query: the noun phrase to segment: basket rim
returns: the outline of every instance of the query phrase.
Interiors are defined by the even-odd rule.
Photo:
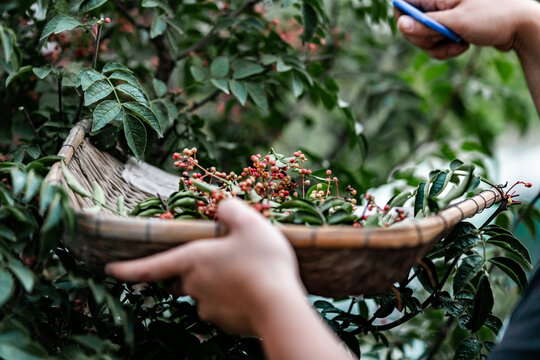
[[[276,225],[295,248],[392,248],[415,247],[427,244],[444,236],[458,223],[477,214],[503,200],[503,194],[499,188],[492,188],[448,207],[435,215],[386,228],[355,228],[351,226],[339,225],[308,226],[283,224]],[[168,220],[149,218],[110,216],[101,214],[93,214],[79,210],[75,210],[78,228],[86,236],[97,238],[114,240],[156,242],[178,244],[199,239],[225,236],[227,232],[223,224],[202,220]],[[46,179],[49,184],[64,187],[61,162],[69,163],[76,150],[83,141],[91,126],[91,119],[84,119],[75,125],[66,139],[58,155],[64,158],[53,165]]]

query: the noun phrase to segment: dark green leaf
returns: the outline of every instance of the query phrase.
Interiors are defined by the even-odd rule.
[[[110,78],[108,79],[115,80],[119,80],[124,82],[137,88],[141,88],[141,86],[139,82],[135,76],[128,72],[122,70],[120,71],[116,71],[108,77]]]
[[[479,283],[474,299],[474,304],[473,309],[472,316],[469,323],[469,327],[473,333],[478,331],[483,325],[486,321],[493,307],[494,303],[493,295],[489,281],[489,278],[483,274],[480,279]]]
[[[122,109],[121,105],[117,101],[107,100],[100,103],[95,109],[93,114],[92,131],[96,131],[99,130],[116,118]]]
[[[142,90],[138,87],[134,86],[130,84],[120,84],[115,88],[119,91],[131,97],[141,104],[148,108],[150,107],[150,105],[145,95]]]
[[[469,337],[462,341],[458,347],[454,355],[454,360],[472,360],[476,358],[480,353],[482,349],[482,345],[477,339],[473,337]]]
[[[520,259],[522,259],[529,268],[530,269],[532,263],[528,249],[516,238],[513,236],[505,234],[499,234],[501,235],[496,235],[489,238],[488,243],[503,249],[512,254],[516,255]]]
[[[211,79],[210,82],[217,88],[221,90],[227,94],[231,94],[230,93],[228,85],[228,81],[224,79]]]
[[[31,170],[28,175],[26,184],[25,189],[25,194],[22,200],[24,204],[25,203],[29,203],[32,200],[39,190],[41,184],[41,180],[43,180],[32,170]]]
[[[302,35],[303,42],[309,42],[313,37],[317,29],[318,25],[318,17],[316,12],[311,5],[304,2],[302,5],[303,22],[304,28]]]
[[[448,174],[445,172],[440,172],[432,183],[429,194],[430,197],[435,197],[439,195],[444,189],[444,185],[446,184],[446,179]]]
[[[137,117],[146,122],[155,130],[160,134],[162,133],[161,125],[159,121],[153,111],[147,107],[141,104],[133,102],[129,102],[127,103],[123,103],[123,106],[128,109]]]
[[[103,74],[108,74],[113,72],[120,71],[129,73],[133,72],[127,67],[119,63],[114,62],[110,62],[106,64],[105,65],[102,70]]]
[[[469,281],[473,279],[480,270],[484,264],[484,259],[480,256],[476,254],[465,257],[459,266],[454,279],[453,285],[454,295],[465,286]]]
[[[105,80],[105,76],[98,72],[92,69],[84,69],[79,72],[76,83],[77,88],[79,86],[83,87],[82,88],[84,92],[85,91],[93,84],[97,81],[104,80]]]
[[[88,0],[84,1],[79,11],[82,13],[88,12],[101,6],[105,4],[108,0]]]
[[[47,23],[44,28],[41,36],[40,41],[46,38],[52,34],[57,34],[66,31],[71,30],[75,28],[83,26],[83,24],[77,20],[67,15],[62,14],[56,16]]]
[[[125,117],[124,124],[124,132],[128,145],[136,157],[139,158],[143,155],[146,148],[146,144],[147,138],[146,130],[143,124],[135,117],[129,115]]]
[[[518,286],[522,291],[527,285],[527,278],[526,274],[519,264],[515,261],[509,258],[499,257],[496,257],[489,259],[489,262],[495,265],[513,280]]]
[[[419,185],[416,192],[415,203],[414,212],[415,218],[418,213],[424,209],[425,205],[425,200],[427,200],[424,195],[426,183],[422,181]]]
[[[201,82],[205,80],[206,76],[205,72],[201,69],[195,66],[191,66],[190,69],[190,71],[193,77],[197,82]]]
[[[17,260],[11,260],[8,265],[8,266],[22,284],[26,292],[32,292],[35,282],[36,278],[34,273],[25,267],[22,263]]]
[[[104,81],[97,81],[92,84],[84,94],[84,99],[86,107],[87,106],[105,98],[113,92],[113,88],[108,82]],[[130,85],[125,85],[128,86]]]

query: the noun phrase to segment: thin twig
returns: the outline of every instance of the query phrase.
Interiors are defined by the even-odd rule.
[[[32,121],[30,115],[27,110],[23,107],[21,106],[19,109],[23,114],[27,122],[31,128],[36,138],[39,137],[39,134]]]

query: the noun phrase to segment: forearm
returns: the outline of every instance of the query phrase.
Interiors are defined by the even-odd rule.
[[[309,304],[301,292],[290,293],[284,292],[286,296],[279,299],[271,299],[260,313],[257,333],[262,338],[263,346],[267,359],[272,360],[322,359],[345,360],[352,360],[336,336],[331,331],[324,321]]]
[[[540,4],[535,2],[531,4],[527,17],[520,26],[518,35],[516,39],[515,49],[520,59],[526,78],[530,91],[538,113],[540,116]]]

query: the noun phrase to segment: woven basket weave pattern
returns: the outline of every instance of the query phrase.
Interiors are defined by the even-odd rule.
[[[411,268],[443,237],[459,222],[480,212],[501,200],[503,195],[493,188],[442,211],[435,216],[390,228],[362,229],[345,226],[310,227],[293,225],[284,225],[279,227],[294,247],[298,258],[302,280],[310,293],[327,296],[366,295],[381,293],[390,287],[393,283],[406,278]],[[67,189],[72,206],[77,212],[78,238],[64,238],[68,247],[90,267],[102,271],[104,263],[114,260],[135,258],[155,253],[189,241],[225,235],[226,230],[218,224],[199,220],[168,220],[120,217],[105,209],[98,215],[86,213],[81,209],[93,207],[92,200],[84,198]],[[109,154],[101,152],[83,138],[91,124],[87,119],[74,126],[59,154],[64,157],[69,169],[85,188],[91,190],[94,181],[98,182],[104,190],[108,204],[114,207],[118,196],[123,194],[127,209],[132,209],[137,203],[155,194],[148,193],[127,182],[122,176],[124,164]],[[62,178],[61,163],[54,165],[47,178],[48,182],[66,185]]]

